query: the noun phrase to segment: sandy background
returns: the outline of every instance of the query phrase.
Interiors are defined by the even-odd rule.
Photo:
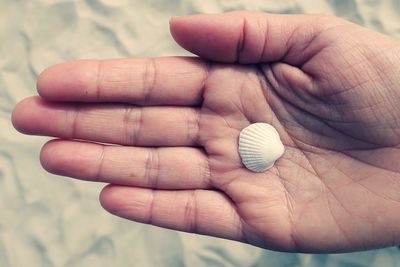
[[[106,58],[140,56],[182,55],[186,53],[177,46],[169,35],[168,21],[171,16],[204,12],[211,13],[242,9],[282,13],[324,13],[337,15],[382,32],[400,37],[400,0],[311,0],[307,1],[239,0],[151,0],[147,1],[133,0],[69,0],[0,0],[0,206],[0,267],[95,266],[167,266],[250,266],[254,267],[263,266],[380,266],[400,266],[400,250],[393,248],[367,252],[338,255],[309,255],[276,253],[229,241],[181,233],[131,222],[114,217],[103,211],[98,203],[98,192],[102,186],[49,175],[40,167],[38,157],[39,150],[46,138],[24,136],[13,130],[10,120],[10,113],[15,103],[25,97],[35,94],[35,79],[38,73],[47,66],[63,61],[81,58]]]

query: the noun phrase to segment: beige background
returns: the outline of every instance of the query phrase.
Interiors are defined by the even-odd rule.
[[[10,120],[10,112],[17,101],[35,93],[35,79],[38,73],[47,66],[63,61],[81,58],[102,58],[140,56],[182,55],[186,53],[175,44],[169,34],[168,21],[171,16],[204,12],[211,13],[242,9],[282,13],[323,13],[337,15],[382,32],[400,37],[400,0],[308,0],[303,1],[243,0],[119,0],[0,0],[0,205],[0,267],[72,266],[168,266],[322,266],[400,266],[400,251],[396,248],[341,255],[307,255],[276,253],[229,241],[181,233],[126,221],[109,215],[101,209],[97,199],[101,186],[54,176],[46,173],[41,169],[38,159],[38,152],[45,138],[24,136],[13,130]]]

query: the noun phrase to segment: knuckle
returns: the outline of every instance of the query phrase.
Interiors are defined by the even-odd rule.
[[[125,134],[125,139],[127,144],[133,145],[138,143],[140,138],[140,134],[143,122],[143,112],[141,108],[135,108],[131,106],[127,105],[124,108],[124,112],[122,122],[123,126],[123,130]]]
[[[145,179],[147,182],[148,187],[153,188],[158,188],[159,179],[160,167],[160,162],[159,157],[160,159],[159,151],[156,149],[149,149],[149,151],[147,154],[147,156],[145,164]]]
[[[193,143],[197,144],[199,142],[198,139],[199,128],[200,120],[200,110],[196,109],[191,109],[186,112],[187,137],[187,138],[188,143]]]
[[[184,224],[186,229],[185,230],[189,232],[198,232],[197,219],[198,208],[197,207],[197,197],[198,191],[194,190],[188,194],[184,207]]]
[[[143,95],[142,100],[143,98],[143,104],[148,104],[152,96],[152,92],[156,82],[157,76],[157,66],[156,61],[154,58],[151,58],[147,59],[143,73]]]
[[[103,87],[104,73],[104,61],[102,60],[98,60],[97,63],[97,70],[95,86],[95,96],[97,100],[100,100],[101,98],[101,92]]]

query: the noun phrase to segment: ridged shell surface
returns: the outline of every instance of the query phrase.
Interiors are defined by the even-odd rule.
[[[239,138],[239,153],[243,163],[246,167],[248,169],[254,172],[264,172],[273,166],[276,160],[282,156],[284,152],[284,147],[276,130],[272,125],[265,123],[255,123],[248,126],[241,131]]]

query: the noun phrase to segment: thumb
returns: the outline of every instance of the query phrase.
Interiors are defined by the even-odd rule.
[[[215,61],[226,62],[255,63],[276,61],[280,60],[293,65],[301,64],[313,55],[319,48],[311,44],[323,30],[345,22],[335,17],[320,15],[293,15],[271,14],[242,11],[219,14],[205,14],[172,18],[170,24],[171,33],[177,43],[187,50],[201,57]]]

